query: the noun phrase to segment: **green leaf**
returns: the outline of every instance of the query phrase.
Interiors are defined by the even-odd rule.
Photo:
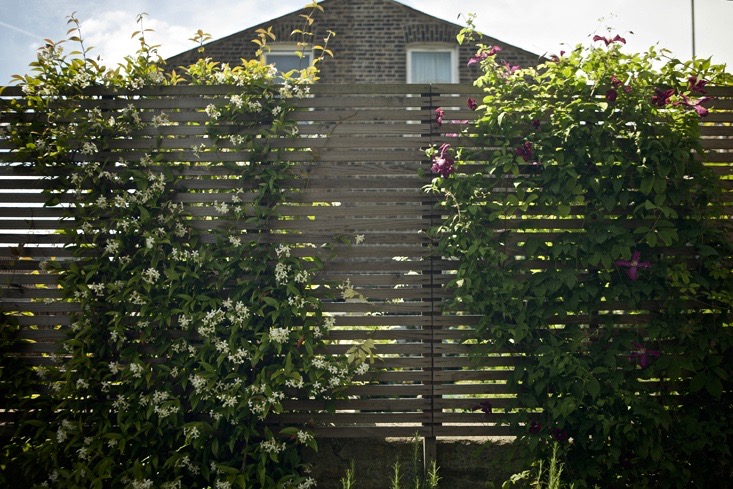
[[[707,381],[707,377],[704,371],[700,372],[694,376],[690,383],[690,390],[693,392],[699,392],[702,388],[706,386]]]
[[[707,379],[705,386],[707,392],[717,399],[720,399],[723,390],[721,381],[718,377],[710,375]]]
[[[640,191],[645,195],[649,195],[651,192],[652,188],[654,184],[654,177],[652,176],[645,176],[642,180],[640,186]]]

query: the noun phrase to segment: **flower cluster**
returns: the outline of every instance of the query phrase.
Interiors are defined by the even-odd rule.
[[[452,154],[451,145],[447,143],[443,143],[440,147],[437,153],[433,157],[433,163],[431,167],[432,172],[440,175],[441,177],[446,178],[455,172],[455,166],[454,168],[455,161],[451,155]]]

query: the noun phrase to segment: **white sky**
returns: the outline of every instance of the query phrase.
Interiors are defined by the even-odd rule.
[[[404,4],[434,16],[460,24],[459,14],[477,13],[477,27],[483,33],[538,54],[555,53],[579,43],[588,43],[594,33],[606,34],[607,27],[627,38],[627,51],[641,51],[655,44],[668,49],[679,59],[690,59],[692,52],[691,8],[694,1],[697,57],[712,57],[714,62],[728,64],[728,72],[733,71],[733,1],[727,0],[401,0]],[[150,39],[161,46],[160,53],[164,58],[196,46],[189,39],[199,28],[219,38],[303,7],[308,0],[53,0],[0,0],[2,15],[0,19],[0,85],[8,83],[12,74],[28,72],[28,63],[35,59],[35,50],[48,38],[57,41],[66,38],[66,17],[74,11],[82,23],[82,34],[87,43],[94,46],[93,53],[114,66],[125,55],[134,53],[137,43],[129,38],[136,27],[135,16],[143,12],[149,14],[145,26],[155,30]]]

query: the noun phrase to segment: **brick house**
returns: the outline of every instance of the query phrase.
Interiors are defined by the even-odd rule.
[[[392,0],[324,0],[320,3],[325,12],[316,12],[315,23],[310,28],[317,40],[324,39],[329,29],[337,34],[329,41],[328,48],[334,52],[334,58],[327,58],[321,65],[320,81],[327,83],[470,83],[477,75],[477,67],[467,67],[468,59],[475,54],[475,45],[459,46],[455,38],[462,26],[429,15]],[[265,57],[265,62],[274,64],[284,72],[303,64],[294,54],[296,40],[289,37],[293,30],[303,28],[303,19],[298,16],[306,11],[299,10],[205,44],[205,55],[217,61],[234,65],[239,63],[241,58],[254,58],[257,47],[251,40],[257,38],[256,29],[271,27],[277,39],[270,43],[271,50]],[[502,47],[497,59],[521,66],[536,65],[544,59],[540,56],[484,35],[482,43]],[[198,59],[199,54],[195,48],[167,59],[169,67],[187,65]],[[312,59],[313,53],[306,53],[308,60]]]

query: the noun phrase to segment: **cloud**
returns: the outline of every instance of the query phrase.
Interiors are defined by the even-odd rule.
[[[138,14],[128,10],[111,10],[89,17],[81,22],[82,35],[86,47],[93,46],[91,53],[94,57],[100,56],[107,65],[112,67],[122,62],[125,56],[132,55],[140,48],[139,34],[132,38],[133,33],[140,30],[140,26],[134,22]],[[144,33],[146,41],[149,45],[161,44],[159,55],[164,57],[189,48],[190,41],[185,40],[191,35],[185,27],[169,23],[163,20],[144,17],[142,27],[153,31]]]
[[[145,33],[148,44],[160,45],[159,53],[164,59],[195,47],[194,43],[189,40],[199,28],[218,39],[302,7],[301,0],[293,0],[279,3],[273,6],[271,0],[250,0],[233,5],[228,0],[210,0],[204,10],[198,4],[184,3],[179,9],[173,10],[157,5],[149,5],[147,10],[149,14],[143,20],[143,27],[153,31]],[[113,10],[99,11],[82,20],[81,29],[85,44],[94,46],[92,53],[94,57],[100,56],[107,65],[112,67],[121,62],[125,56],[134,54],[140,46],[137,36],[132,40],[131,34],[140,29],[135,20],[139,12],[128,8]]]

